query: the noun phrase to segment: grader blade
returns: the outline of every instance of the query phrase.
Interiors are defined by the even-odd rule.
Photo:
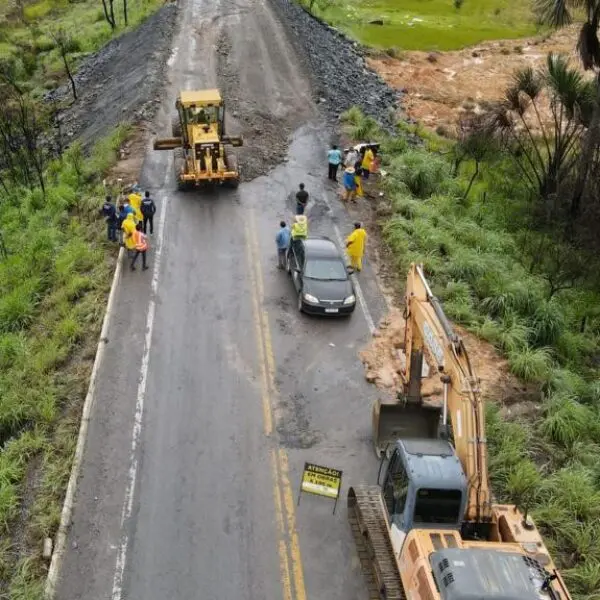
[[[222,139],[222,143],[230,145],[234,147],[239,147],[243,146],[243,138],[241,137],[236,137],[224,136]]]
[[[384,401],[377,399],[374,404],[372,412],[373,432],[373,442],[377,456],[381,457],[388,446],[393,445],[398,439],[423,438],[437,438],[441,411],[439,406],[431,406],[421,403],[413,403],[402,400],[393,401]]]
[[[159,139],[155,140],[153,146],[154,150],[170,150],[178,148],[183,146],[183,139],[180,137],[175,137],[173,138],[167,138]]]

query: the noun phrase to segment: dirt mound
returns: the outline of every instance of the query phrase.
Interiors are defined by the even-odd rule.
[[[145,21],[139,28],[111,41],[99,51],[86,59],[75,76],[78,99],[61,112],[61,128],[67,144],[71,139],[79,139],[87,149],[121,122],[137,122],[150,120],[158,106],[157,97],[160,91],[167,59],[170,53],[171,41],[176,22],[177,8],[176,4],[168,4]],[[63,104],[70,103],[71,91],[69,86],[64,86],[46,96],[49,101],[56,100]]]
[[[528,66],[536,68],[543,66],[549,52],[559,52],[574,56],[579,28],[575,26],[557,32],[550,36],[519,40],[494,41],[458,51],[440,53],[414,52],[403,52],[396,58],[384,55],[367,59],[367,64],[378,72],[390,86],[404,93],[403,108],[409,117],[432,129],[442,126],[451,132],[464,113],[478,114],[487,110],[489,103],[502,99],[516,69]]]
[[[363,52],[358,44],[349,39],[341,32],[323,23],[310,15],[294,0],[271,0],[274,6],[278,9],[295,45],[299,47],[299,54],[305,56],[307,71],[313,77],[316,100],[321,102],[329,115],[336,118],[344,111],[355,105],[360,107],[364,112],[378,120],[384,127],[393,128],[395,119],[390,118],[397,106],[400,95],[388,86],[379,75],[366,64]]]
[[[516,405],[528,406],[532,399],[528,397],[531,392],[509,373],[507,363],[489,343],[478,339],[460,327],[454,326],[455,330],[463,339],[475,372],[481,380],[482,397],[487,400],[494,400],[503,404],[508,414],[522,412],[522,408]],[[406,366],[403,350],[404,336],[404,320],[402,311],[393,308],[381,322],[370,345],[360,353],[360,358],[365,367],[365,376],[368,381],[389,394],[402,391],[402,378],[400,374]],[[442,393],[442,386],[431,365],[435,364],[426,352],[427,367],[423,370],[422,395],[432,401],[438,399]]]

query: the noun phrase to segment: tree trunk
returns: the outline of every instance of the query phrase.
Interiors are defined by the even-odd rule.
[[[106,21],[108,22],[111,27],[111,29],[114,31],[115,28],[114,15],[113,13],[111,19],[112,7],[112,1],[111,4],[111,9],[110,14],[106,3],[106,0],[102,0],[103,8]]]
[[[70,70],[67,57],[66,48],[62,46],[61,53],[66,72],[70,82],[72,93],[74,101],[78,99],[77,94],[76,85],[74,79]]]
[[[578,217],[581,209],[581,200],[585,191],[590,168],[598,135],[600,131],[600,71],[596,76],[596,97],[593,111],[589,127],[585,135],[583,145],[581,151],[579,170],[571,201],[570,209],[571,223]]]
[[[113,30],[113,32],[116,27],[116,22],[114,12],[114,0],[109,0],[110,14],[111,22],[111,26]]]
[[[123,6],[124,22],[126,27],[128,24],[128,14],[127,10],[128,8],[127,4],[127,0],[123,0]]]
[[[475,180],[478,175],[479,171],[479,161],[476,161],[476,168],[474,173],[470,180],[468,187],[463,197],[463,201],[467,199],[470,191]]]

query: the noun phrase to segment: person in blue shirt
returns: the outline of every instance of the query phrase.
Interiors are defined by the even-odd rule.
[[[331,181],[337,182],[337,172],[340,165],[342,161],[342,153],[339,149],[337,145],[332,145],[332,148],[328,152],[328,162],[329,166],[328,177]]]
[[[289,246],[291,234],[290,230],[285,221],[280,221],[280,228],[276,236],[276,241],[278,256],[278,268],[282,269],[286,267],[285,266],[286,254]]]

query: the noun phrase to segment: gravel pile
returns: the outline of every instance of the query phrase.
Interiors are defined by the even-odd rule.
[[[387,129],[392,129],[395,121],[392,115],[400,100],[400,95],[388,86],[379,75],[367,67],[361,46],[336,29],[325,24],[313,17],[300,6],[296,0],[271,0],[289,31],[294,43],[305,60],[308,72],[313,76],[316,100],[323,103],[330,116],[337,118],[341,113],[354,105],[359,106],[364,113],[374,118]]]
[[[98,52],[88,57],[79,68],[75,76],[78,100],[61,112],[61,126],[64,144],[77,137],[87,149],[120,122],[138,122],[151,119],[159,104],[158,97],[163,84],[164,69],[171,50],[171,42],[176,23],[177,6],[173,3],[167,5],[147,19],[139,28],[111,41]],[[72,100],[70,86],[66,85],[46,95],[46,101],[56,100],[67,105]]]

